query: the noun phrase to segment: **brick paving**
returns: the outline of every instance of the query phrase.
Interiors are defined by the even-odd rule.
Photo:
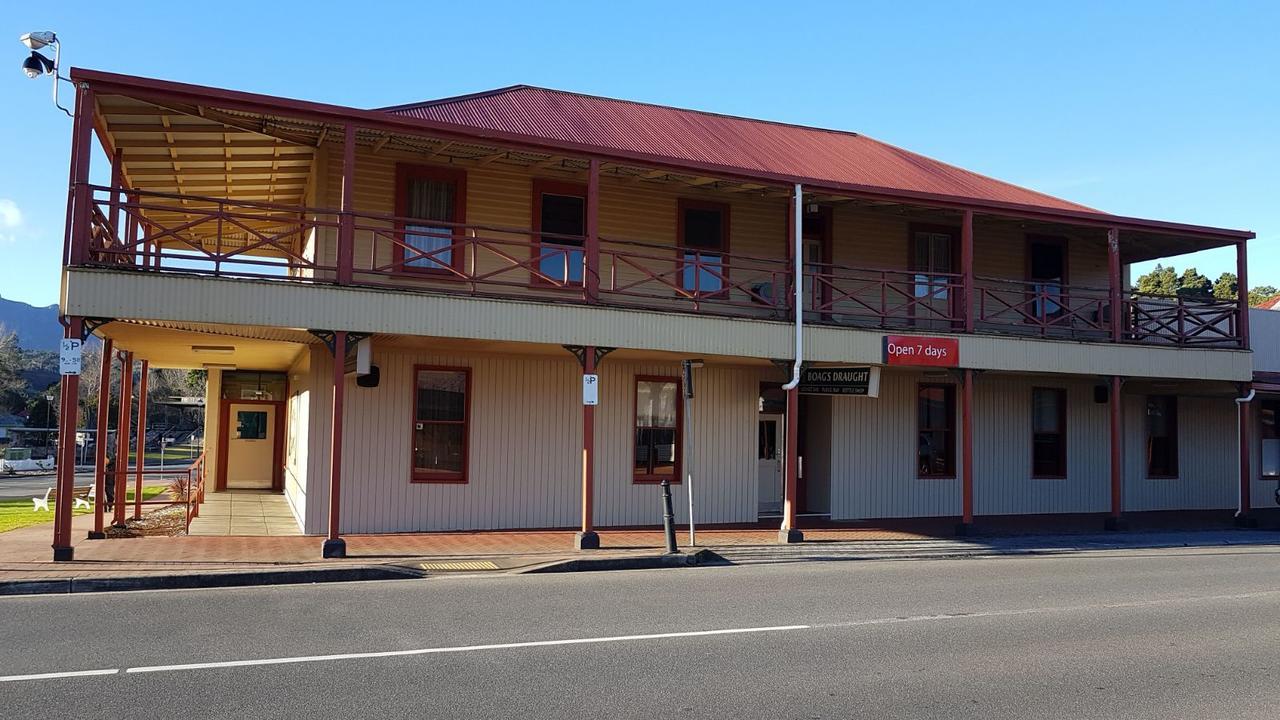
[[[345,536],[349,553],[346,560],[325,560],[320,557],[321,538],[313,536],[192,536],[86,540],[87,531],[92,527],[92,515],[74,517],[72,535],[76,550],[76,561],[56,564],[51,559],[52,523],[0,533],[0,581],[45,578],[126,576],[291,567],[327,567],[438,558],[489,558],[504,569],[575,557],[653,553],[663,548],[663,533],[653,529],[613,529],[600,531],[601,550],[581,554],[572,550],[573,532],[564,530],[449,532]],[[952,537],[954,518],[895,522],[890,526],[827,527],[805,530],[807,544],[871,541],[933,540]],[[1020,518],[982,524],[995,535],[1011,536],[1076,529],[1096,531],[1101,523],[1096,515],[1079,518]],[[700,547],[726,548],[776,545],[776,530],[757,527],[704,529],[697,532]],[[1203,516],[1153,515],[1131,521],[1133,529],[1211,529],[1224,526],[1231,516],[1219,513]],[[686,547],[687,531],[677,533],[679,546]]]

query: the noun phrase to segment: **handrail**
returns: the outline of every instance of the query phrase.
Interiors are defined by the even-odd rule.
[[[806,262],[793,269],[786,258],[695,248],[607,235],[601,236],[589,267],[588,237],[498,224],[428,220],[375,211],[355,211],[91,185],[89,223],[74,262],[149,272],[168,272],[326,284],[340,283],[417,292],[447,292],[481,296],[610,305],[777,320],[788,318],[800,296],[804,323],[960,331],[969,319],[975,332],[1111,341],[1113,316],[1123,324],[1115,333],[1121,343],[1241,347],[1239,310],[1234,300],[1125,291],[1115,309],[1108,288],[986,276],[974,276],[971,288],[959,272]],[[336,245],[343,232],[349,232],[351,266],[340,268]],[[436,229],[435,233],[410,229],[417,224]]]

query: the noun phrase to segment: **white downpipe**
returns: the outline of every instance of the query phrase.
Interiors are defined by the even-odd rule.
[[[783,390],[790,391],[797,387],[800,381],[803,356],[803,245],[802,237],[803,203],[802,184],[795,184],[793,230],[794,254],[794,307],[795,311],[794,334],[794,362],[791,380],[782,386]]]
[[[1241,414],[1243,407],[1252,401],[1256,394],[1256,389],[1251,388],[1246,396],[1235,398],[1235,402],[1238,406],[1237,419],[1237,441],[1236,446],[1238,450],[1241,446],[1243,438],[1244,427],[1243,418]],[[1244,503],[1243,490],[1243,486],[1238,477],[1237,482],[1237,491],[1238,499],[1237,504],[1236,517],[1242,516]],[[1251,457],[1249,460],[1251,468]]]

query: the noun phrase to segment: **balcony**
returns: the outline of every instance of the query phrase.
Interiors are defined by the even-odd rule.
[[[788,258],[721,252],[698,252],[672,244],[600,234],[596,239],[488,224],[432,222],[372,212],[341,213],[335,209],[86,185],[87,231],[71,237],[66,263],[71,267],[103,267],[149,273],[180,273],[227,278],[254,278],[293,283],[386,288],[395,290],[607,306],[789,322],[794,315],[794,271]],[[1113,289],[945,273],[810,262],[801,277],[805,322],[862,329],[970,333],[1172,347],[1245,348],[1236,300],[1154,296]]]

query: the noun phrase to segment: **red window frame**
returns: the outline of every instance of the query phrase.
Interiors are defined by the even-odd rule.
[[[411,482],[418,484],[467,484],[469,480],[469,464],[472,382],[471,367],[430,365],[414,365],[412,380],[413,399],[410,422],[410,468]],[[438,424],[461,424],[463,428],[462,451],[462,469],[460,473],[419,473],[416,467],[415,450],[415,437],[418,414],[418,375],[420,371],[456,372],[463,374],[465,379],[464,392],[463,421],[459,423],[455,421],[429,421]]]
[[[1031,475],[1033,479],[1065,479],[1067,475],[1067,392],[1064,388],[1041,387],[1033,387],[1031,397],[1032,420],[1030,424],[1031,430],[1032,455],[1031,460]],[[1036,393],[1053,393],[1057,399],[1057,415],[1058,431],[1054,433],[1040,433],[1036,431],[1034,421]],[[1035,452],[1037,436],[1050,434],[1058,436],[1057,473],[1036,473]]]
[[[730,242],[730,213],[731,207],[728,203],[688,198],[677,198],[677,271],[675,282],[680,289],[686,292],[693,292],[690,288],[686,288],[683,283],[685,266],[685,254],[689,251],[710,254],[720,254],[722,261],[720,273],[723,277],[723,287],[719,290],[697,292],[695,297],[711,297],[727,295],[730,288],[730,272],[729,264]],[[685,246],[686,210],[699,210],[719,212],[721,217],[721,230],[720,247],[715,250]]]
[[[949,383],[918,383],[915,401],[916,423],[916,433],[914,453],[914,463],[916,467],[916,474],[919,479],[956,479],[958,437],[956,411],[956,385]],[[925,471],[920,465],[919,442],[920,435],[926,432],[945,432],[949,438],[947,444],[947,466],[944,472],[934,473]],[[923,427],[920,411],[921,392],[929,389],[942,389],[944,393],[944,400],[946,407],[945,416],[948,423],[944,428]]]
[[[465,236],[467,183],[467,173],[463,169],[405,163],[397,163],[396,168],[395,228],[397,240],[406,245],[405,234],[408,209],[407,195],[408,185],[411,180],[434,180],[454,183],[455,188],[452,248],[449,266],[455,271],[462,272],[465,266],[465,254],[459,244]],[[398,273],[454,276],[453,272],[445,268],[411,266],[406,264],[414,259],[406,247],[400,247],[400,261],[396,269]]]
[[[547,281],[537,274],[541,272],[542,220],[542,195],[547,194],[575,197],[581,197],[584,202],[584,215],[582,245],[584,253],[586,242],[586,215],[589,202],[587,185],[550,179],[534,178],[532,185],[532,238],[530,285],[557,287],[561,285]],[[582,287],[582,280],[573,281],[566,278],[563,285],[570,287]],[[554,242],[548,242],[552,245],[560,245]],[[585,266],[582,272],[586,272]]]
[[[1177,395],[1162,394],[1147,396],[1144,401],[1144,432],[1146,451],[1146,478],[1151,479],[1178,479],[1180,471],[1180,456],[1178,418],[1178,400]],[[1166,404],[1165,409],[1171,412],[1167,419],[1168,433],[1172,446],[1172,456],[1170,465],[1171,473],[1161,474],[1152,474],[1151,469],[1152,456],[1151,445],[1152,440],[1148,408],[1150,403],[1157,399]]]
[[[672,477],[668,478],[672,484],[680,484],[682,479],[683,441],[683,403],[680,397],[681,378],[676,376],[636,375],[633,381],[631,449],[632,484],[651,484],[660,483],[664,477],[658,474],[638,473],[636,469],[636,448],[635,435],[638,428],[637,422],[638,408],[638,390],[640,382],[671,383],[675,385],[677,395],[675,437],[675,460]]]

